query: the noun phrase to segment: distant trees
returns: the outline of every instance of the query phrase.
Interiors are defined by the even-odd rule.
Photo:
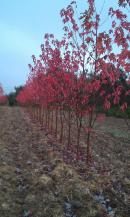
[[[17,101],[16,98],[19,93],[23,88],[23,86],[17,86],[16,88],[15,86],[15,91],[8,94],[7,96],[9,105],[12,106],[17,105]]]

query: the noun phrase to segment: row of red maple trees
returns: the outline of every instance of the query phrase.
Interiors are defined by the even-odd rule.
[[[5,94],[4,95],[4,91],[2,85],[0,83],[0,105],[6,104],[7,102],[7,98]]]
[[[86,135],[86,159],[87,163],[91,161],[91,144],[90,142],[95,122],[101,115],[99,112],[100,105],[105,110],[109,110],[113,105],[118,106],[123,112],[127,107],[127,100],[130,95],[129,81],[130,65],[130,22],[128,22],[128,17],[125,11],[129,10],[130,3],[126,0],[119,0],[116,9],[111,7],[108,11],[109,24],[105,25],[105,30],[102,26],[102,13],[97,14],[96,3],[94,0],[87,0],[86,9],[78,18],[77,15],[77,5],[75,1],[71,2],[66,8],[61,10],[61,16],[64,26],[64,33],[61,40],[56,39],[53,34],[45,34],[44,42],[41,46],[41,53],[38,59],[33,55],[33,65],[29,65],[30,71],[26,84],[17,97],[17,101],[22,105],[27,106],[30,113],[35,118],[36,118],[52,132],[57,137],[59,136],[60,141],[62,144],[64,137],[64,130],[66,127],[68,132],[67,139],[66,148],[75,152],[76,160],[80,159],[81,147],[80,140],[81,132],[84,131]],[[77,144],[72,144],[71,139],[71,134],[73,130],[73,125],[77,131]],[[125,81],[125,87],[122,81],[123,78]],[[60,134],[58,130],[58,126],[60,130]],[[65,128],[65,121],[67,125]]]

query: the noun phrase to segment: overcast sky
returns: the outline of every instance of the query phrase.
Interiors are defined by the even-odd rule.
[[[56,37],[60,39],[62,35],[62,24],[61,19],[59,14],[61,9],[69,4],[71,0],[8,0],[0,0],[0,10],[1,8],[0,17],[0,83],[2,83],[6,93],[8,93],[13,90],[14,86],[16,86],[24,84],[27,78],[29,71],[28,67],[28,63],[31,63],[31,58],[32,54],[39,55],[40,53],[40,46],[43,41],[44,33],[53,33]],[[106,0],[104,8],[102,15],[104,19],[107,17],[106,10],[105,8],[107,8],[112,5],[115,4],[115,0]],[[79,6],[82,10],[85,9],[85,0],[78,0]],[[98,10],[100,11],[104,0],[98,0]]]

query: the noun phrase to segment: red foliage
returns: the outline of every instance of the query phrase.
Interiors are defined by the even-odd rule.
[[[64,35],[61,41],[55,39],[52,34],[46,34],[44,38],[45,42],[41,46],[41,53],[39,61],[32,55],[34,66],[30,66],[30,74],[27,82],[24,88],[17,97],[17,100],[20,104],[25,105],[38,106],[48,110],[67,110],[69,115],[68,126],[70,131],[71,125],[71,111],[76,116],[78,133],[78,138],[77,149],[78,151],[79,143],[80,129],[82,126],[82,119],[86,114],[88,117],[87,126],[83,127],[87,129],[87,155],[90,155],[90,134],[96,119],[95,115],[99,118],[97,111],[99,104],[103,105],[105,110],[109,110],[112,105],[120,105],[123,112],[127,107],[127,103],[125,102],[121,103],[120,99],[123,93],[125,97],[125,94],[123,86],[119,81],[121,74],[121,70],[125,72],[127,78],[130,72],[129,55],[130,57],[129,50],[130,36],[129,38],[130,24],[127,20],[127,16],[118,7],[115,11],[112,7],[109,10],[109,15],[111,19],[111,28],[102,32],[100,28],[100,14],[98,15],[94,6],[94,0],[88,0],[88,8],[79,19],[81,23],[79,26],[75,16],[75,7],[76,3],[74,0],[66,9],[62,9],[60,13],[64,24]],[[126,0],[122,0],[118,3],[123,6],[126,6],[127,2]],[[118,53],[115,49],[118,48]]]

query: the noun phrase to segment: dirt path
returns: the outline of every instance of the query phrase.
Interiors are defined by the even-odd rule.
[[[40,131],[36,125],[30,121],[21,108],[15,107],[12,108],[8,107],[0,107],[0,217],[100,217],[107,216],[103,208],[100,207],[93,199],[88,188],[86,183],[80,179],[80,178],[70,166],[66,166],[59,157],[52,153],[51,149],[46,150],[46,143],[49,147],[49,140],[44,131]]]
[[[36,167],[36,163],[37,157],[33,153],[31,146],[36,145],[36,138],[34,142],[32,135],[33,135],[32,129],[29,125],[24,119],[23,115],[19,108],[8,108],[2,107],[0,113],[0,150],[1,148],[0,157],[1,164],[0,173],[1,183],[0,187],[1,187],[0,205],[1,211],[0,209],[1,214],[0,216],[29,216],[28,210],[24,209],[25,199],[29,191],[29,186],[33,180],[32,176],[33,168]]]

